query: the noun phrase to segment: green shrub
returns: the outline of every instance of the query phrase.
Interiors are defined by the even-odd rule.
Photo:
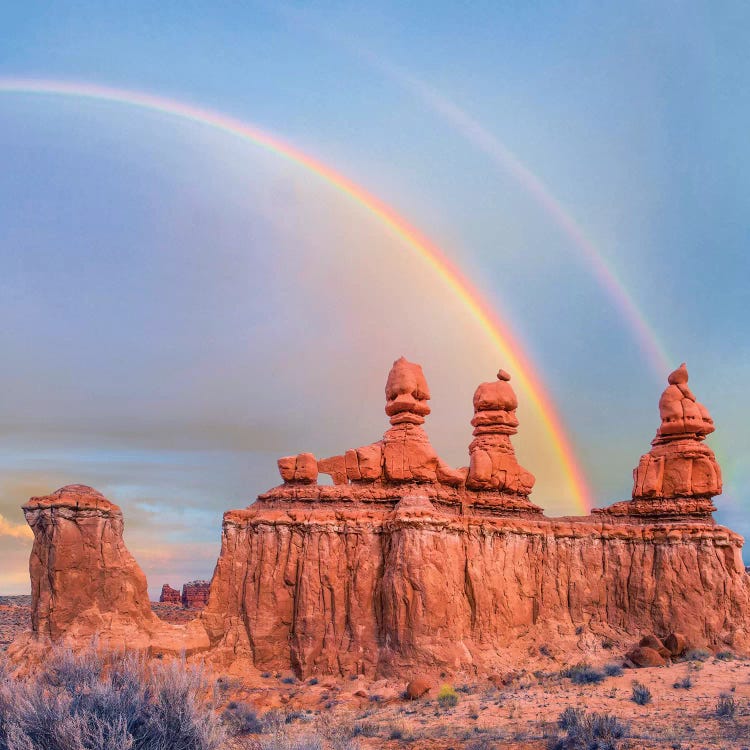
[[[450,708],[454,707],[458,704],[459,700],[458,694],[452,686],[445,684],[440,689],[437,698],[439,705],[443,708]]]
[[[606,675],[611,677],[620,676],[624,673],[623,667],[617,663],[609,663],[604,666],[604,671]]]

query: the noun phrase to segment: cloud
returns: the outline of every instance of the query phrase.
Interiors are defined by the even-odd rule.
[[[7,536],[20,539],[33,539],[33,533],[30,527],[25,524],[15,524],[5,519],[4,516],[0,515],[0,536]]]

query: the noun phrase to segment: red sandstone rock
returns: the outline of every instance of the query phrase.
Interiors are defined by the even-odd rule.
[[[664,648],[664,645],[660,639],[653,635],[647,635],[642,637],[638,645],[641,647],[647,647],[658,652],[660,649]]]
[[[687,639],[682,633],[670,633],[667,637],[664,642],[665,647],[667,648],[672,656],[679,656],[683,654],[687,647]]]
[[[626,658],[638,668],[656,667],[665,665],[665,659],[654,649],[647,647],[637,646],[626,654]]]
[[[474,440],[469,447],[471,459],[467,480],[467,486],[474,489],[494,489],[527,497],[530,493],[535,480],[534,476],[519,465],[510,441],[510,435],[516,434],[518,425],[516,411],[518,404],[516,395],[510,384],[510,375],[503,370],[499,370],[496,381],[480,384],[474,395],[474,417],[471,423],[474,427]]]
[[[196,580],[183,584],[181,599],[182,605],[186,608],[201,609],[207,604],[210,591],[210,582],[203,580]]]
[[[123,522],[121,510],[94,489],[81,485],[69,485],[47,496],[33,498],[23,507],[26,518],[35,535],[30,560],[32,599],[32,635],[16,642],[10,651],[18,655],[34,650],[36,642],[61,640],[72,646],[86,646],[95,635],[103,648],[147,649],[159,643],[162,650],[172,652],[205,644],[205,635],[193,630],[189,638],[186,629],[165,624],[152,613],[145,576],[125,546],[122,536]],[[176,649],[169,645],[177,639]]]
[[[181,598],[180,591],[171,587],[168,583],[163,585],[159,600],[160,603],[181,604]]]
[[[451,470],[438,459],[422,428],[429,394],[421,368],[401,360],[395,363],[386,393],[392,425],[382,441],[318,462],[309,453],[279,460],[284,484],[260,496],[249,508],[225,513],[220,551],[206,607],[193,623],[202,633],[170,631],[172,649],[204,650],[202,657],[223,669],[329,674],[408,675],[466,669],[482,674],[505,672],[510,654],[518,655],[518,639],[576,638],[576,629],[584,624],[590,634],[617,638],[678,631],[697,646],[729,646],[736,650],[750,646],[750,582],[741,561],[742,538],[698,512],[686,513],[683,504],[702,498],[659,498],[659,503],[673,503],[674,520],[654,508],[655,499],[638,499],[587,517],[548,519],[527,498],[532,482],[514,462],[500,477],[495,458],[516,462],[508,438],[516,430],[515,399],[506,376],[477,390],[474,425],[477,445],[475,471],[481,486],[467,487],[467,469]],[[36,537],[31,568],[35,599],[35,632],[82,643],[100,628],[117,634],[109,642],[133,642],[158,652],[164,639],[144,613],[145,579],[123,545],[120,510],[86,487],[87,502],[42,498],[26,510]],[[340,480],[333,486],[319,486],[310,479],[317,470],[327,470]],[[639,661],[655,661],[646,649],[635,650]],[[683,439],[697,441],[698,431]]]
[[[710,506],[710,497],[721,492],[721,472],[711,449],[702,444],[704,437],[714,431],[714,424],[706,408],[698,402],[687,386],[688,376],[687,370],[684,363],[668,377],[669,385],[662,394],[659,404],[661,424],[653,441],[651,451],[642,457],[634,474],[633,499],[685,497],[704,497]]]
[[[430,682],[423,678],[416,678],[407,684],[405,692],[407,698],[411,700],[415,700],[420,698],[430,690],[432,686]]]

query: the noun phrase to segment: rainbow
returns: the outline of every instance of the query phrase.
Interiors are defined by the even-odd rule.
[[[570,486],[575,501],[585,514],[591,506],[591,493],[556,409],[535,368],[525,354],[521,345],[483,297],[436,245],[382,201],[339,172],[282,140],[244,122],[224,114],[175,100],[146,93],[81,82],[0,77],[0,93],[8,93],[69,96],[118,103],[174,116],[215,128],[228,134],[248,141],[308,170],[375,216],[408,246],[422,257],[457,296],[485,330],[507,361],[507,367],[525,390],[542,419],[546,431]]]
[[[315,22],[307,13],[283,4],[270,4],[269,8],[294,23],[334,44],[366,62],[403,89],[416,95],[427,107],[440,116],[493,163],[511,175],[532,198],[539,204],[586,261],[586,268],[592,273],[627,324],[659,382],[673,367],[673,360],[665,350],[653,329],[614,270],[594,243],[537,174],[531,171],[527,165],[480,122],[437,89],[332,28]]]

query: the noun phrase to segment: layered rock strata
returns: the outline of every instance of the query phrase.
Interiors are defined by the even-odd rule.
[[[169,584],[163,584],[160,595],[159,602],[163,603],[181,605],[182,601],[180,591],[171,587]]]
[[[181,599],[182,606],[189,609],[201,609],[207,604],[210,588],[210,581],[202,580],[194,580],[183,585]]]
[[[15,642],[9,653],[20,655],[27,654],[49,642],[63,642],[72,646],[87,645],[95,638],[103,648],[119,650],[131,648],[145,651],[176,652],[205,648],[208,644],[203,628],[171,626],[163,622],[152,612],[148,595],[146,577],[126,547],[122,536],[124,523],[121,509],[92,488],[82,485],[69,485],[47,496],[33,498],[22,508],[35,536],[29,563],[32,595],[32,634]]]
[[[750,582],[740,557],[742,538],[717,524],[702,504],[707,494],[674,494],[675,485],[664,482],[655,497],[636,490],[632,499],[585,517],[549,519],[529,499],[534,477],[517,464],[510,439],[517,429],[516,400],[506,373],[476,389],[469,467],[453,469],[437,456],[422,426],[429,411],[429,390],[421,368],[402,359],[394,363],[386,388],[386,412],[392,424],[381,441],[324,460],[307,453],[278,460],[283,484],[261,495],[250,507],[225,513],[221,551],[211,584],[208,605],[194,622],[203,640],[187,634],[205,657],[224,670],[294,671],[301,676],[317,673],[409,676],[415,669],[489,671],[518,653],[518,642],[574,640],[581,631],[631,642],[646,632],[662,637],[678,631],[691,646],[727,646],[740,651],[750,646]],[[160,638],[148,636],[149,620],[142,607],[146,588],[121,547],[121,517],[102,538],[112,538],[114,572],[130,570],[115,586],[136,592],[122,604],[103,583],[83,586],[75,607],[65,602],[75,584],[56,564],[58,546],[76,548],[67,553],[74,567],[91,569],[96,581],[105,562],[98,536],[73,529],[66,535],[45,532],[34,522],[35,548],[32,558],[36,634],[51,632],[48,622],[55,621],[55,633],[65,637],[90,631],[73,611],[105,613],[113,622],[124,616],[135,623],[151,648]],[[661,434],[677,462],[694,460],[679,441],[701,444],[708,418],[701,412],[701,428],[685,433],[686,420]],[[320,472],[331,474],[334,485],[316,484]]]

